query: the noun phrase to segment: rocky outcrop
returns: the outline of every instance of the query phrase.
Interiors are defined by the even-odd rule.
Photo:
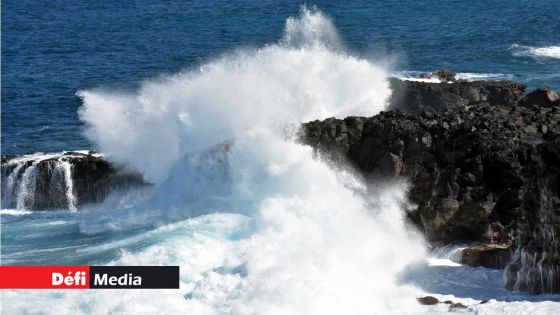
[[[417,298],[417,301],[422,305],[435,305],[439,303],[439,300],[436,298],[432,296],[425,296],[423,297]]]
[[[506,270],[506,287],[513,289],[537,293],[560,292],[560,244],[557,238],[560,234],[560,139],[554,131],[555,137],[536,147],[535,156],[539,158],[534,163],[530,163],[527,169],[527,173],[533,175],[526,179],[526,187],[528,187],[528,193],[524,195],[525,206],[519,210],[517,223],[516,249],[513,257],[513,261]],[[555,124],[557,129],[560,121],[556,120]],[[554,108],[558,113],[558,107]]]
[[[525,85],[507,81],[491,82],[493,81],[477,81],[473,82],[463,81],[458,81],[446,83],[431,83],[412,81],[405,81],[393,78],[389,80],[393,92],[390,101],[389,109],[399,109],[411,113],[420,113],[424,111],[433,113],[445,110],[455,110],[471,105],[514,105],[523,97],[526,87]],[[442,74],[446,78],[451,78],[451,74]]]
[[[444,69],[445,70],[440,70],[435,72],[421,73],[418,78],[427,79],[437,79],[443,82],[449,82],[456,81],[456,73],[450,70]]]
[[[442,301],[432,296],[425,296],[423,297],[417,298],[418,303],[422,305],[436,305],[440,303],[446,304],[449,305],[449,311],[454,311],[458,309],[464,309],[468,307],[462,304],[462,303],[450,301],[451,300]]]
[[[1,161],[2,181],[2,208],[12,208],[32,210],[43,210],[67,208],[74,210],[84,204],[102,202],[109,193],[147,185],[140,174],[125,171],[119,169],[99,155],[91,153],[68,152],[63,154],[38,154],[18,156],[3,156]]]
[[[442,105],[440,101],[429,98],[415,98],[415,102],[391,104],[393,108],[403,105],[403,110],[391,110],[369,118],[353,117],[310,122],[302,126],[302,141],[314,147],[319,154],[336,161],[346,160],[368,178],[407,178],[410,183],[409,199],[418,206],[408,214],[409,219],[421,228],[429,240],[447,243],[473,241],[489,244],[511,245],[516,252],[508,268],[508,287],[534,292],[560,292],[557,280],[559,276],[559,245],[555,237],[559,235],[560,205],[560,107],[516,106],[524,87],[514,83],[494,82],[474,83],[470,87],[484,86],[485,101],[479,102],[466,98],[453,106]],[[509,260],[508,250],[502,250],[499,261],[488,260],[496,251],[479,250],[466,253],[465,259],[487,267],[503,267],[504,262]],[[454,85],[442,83],[437,93],[442,95],[439,99],[451,100],[461,96],[461,92],[449,92],[446,87]],[[433,83],[408,82],[404,84],[424,85],[419,91],[433,91]],[[437,112],[425,111],[427,107],[444,110]]]
[[[560,106],[560,94],[547,87],[543,87],[535,90],[528,94],[519,101],[519,106],[529,107],[534,105],[544,107]]]
[[[381,113],[371,118],[351,117],[342,120],[332,119],[311,122],[304,125],[304,141],[335,159],[347,159],[366,175],[379,175],[389,177],[407,177],[412,184],[409,196],[411,200],[418,205],[418,211],[411,216],[423,228],[430,239],[448,242],[478,240],[504,244],[511,239],[509,235],[518,213],[534,193],[535,186],[528,180],[535,174],[529,169],[555,153],[548,153],[559,133],[560,110],[542,108],[530,109],[515,107],[481,105],[435,114],[425,113],[418,115],[404,113],[399,110]]]
[[[509,245],[504,246],[502,245],[484,245],[482,246],[475,246],[464,249],[461,254],[460,263],[475,267],[483,266],[481,267],[496,269],[504,269],[510,261],[510,249]]]

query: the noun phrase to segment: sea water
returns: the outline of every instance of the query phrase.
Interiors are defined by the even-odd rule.
[[[448,312],[448,305],[420,306],[415,299],[428,294],[466,304],[465,313],[492,314],[555,314],[560,310],[559,295],[534,296],[502,289],[502,271],[463,266],[457,261],[454,247],[430,253],[420,233],[405,223],[407,182],[387,182],[371,188],[349,169],[316,158],[311,149],[296,142],[297,124],[310,120],[353,115],[373,115],[384,109],[385,101],[391,92],[385,78],[392,75],[408,75],[395,70],[395,56],[384,53],[377,58],[357,53],[329,13],[310,6],[297,8],[283,22],[275,40],[235,45],[182,70],[140,79],[135,87],[101,83],[76,89],[77,114],[76,125],[81,126],[85,138],[79,141],[59,134],[62,144],[93,143],[107,158],[142,173],[154,186],[147,196],[114,195],[102,204],[51,211],[29,211],[24,203],[14,209],[2,209],[2,264],[180,265],[180,290],[120,290],[117,297],[113,291],[1,291],[3,313],[72,313],[269,314],[427,314]],[[554,56],[515,56],[526,48],[517,46],[506,54],[530,62],[545,62],[555,65]],[[149,9],[148,22],[160,15],[162,7],[137,4],[140,11]],[[33,151],[31,139],[21,140],[22,146]],[[470,70],[460,75],[473,77],[486,75]],[[111,5],[95,4],[100,11]],[[491,75],[517,75],[497,71]],[[3,135],[3,147],[11,134]],[[64,176],[65,188],[72,181]]]

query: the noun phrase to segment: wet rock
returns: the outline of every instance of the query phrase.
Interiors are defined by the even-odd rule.
[[[444,82],[456,81],[455,80],[455,76],[456,76],[455,72],[445,69],[444,70],[440,70],[435,72],[427,73],[421,73],[418,78],[428,79],[435,78],[439,79]]]
[[[445,110],[459,110],[465,107],[479,104],[496,105],[504,105],[511,106],[516,104],[523,96],[527,86],[509,81],[476,81],[472,82],[464,81],[458,81],[444,84],[408,81],[392,78],[389,81],[393,93],[389,101],[389,109],[399,109],[409,113],[422,113],[423,111],[429,113],[439,112]]]
[[[468,307],[461,303],[452,303],[450,306],[450,310],[459,309],[464,309]]]
[[[519,101],[519,106],[530,107],[534,105],[541,107],[551,107],[560,104],[560,94],[548,87],[541,87],[529,93]]]
[[[441,100],[455,102],[453,98],[461,95],[461,88],[436,100],[425,95],[445,94],[441,88],[429,83],[401,81],[397,83],[414,88],[412,102],[405,102],[401,111],[386,111],[372,117],[351,118],[360,122],[359,127],[348,124],[348,119],[311,122],[303,125],[301,136],[302,142],[311,145],[319,155],[328,155],[333,161],[348,162],[367,178],[394,177],[406,178],[410,184],[408,198],[418,207],[408,213],[408,219],[423,231],[428,240],[446,243],[467,242],[478,242],[483,244],[510,245],[513,253],[507,286],[533,292],[560,292],[558,281],[552,279],[555,274],[560,280],[560,248],[557,240],[560,231],[560,112],[556,107],[531,107],[513,106],[521,97],[524,86],[513,83],[497,82],[478,83],[485,100],[477,103],[477,98],[453,104],[442,104]],[[474,265],[502,268],[508,257],[503,249],[471,251],[466,257]],[[348,133],[328,136],[329,125],[345,124]],[[529,261],[538,262],[543,256],[546,269],[541,269],[537,263],[529,266]],[[542,279],[549,279],[549,283],[543,286]],[[446,89],[453,84],[442,84]]]
[[[425,296],[423,297],[417,298],[418,302],[423,305],[434,305],[439,303],[439,300],[436,298],[432,296]]]
[[[461,263],[474,267],[483,267],[497,269],[501,269],[505,268],[511,257],[509,245],[503,245],[487,244],[485,245],[475,246],[464,249],[461,254]]]
[[[17,160],[15,156],[3,156],[1,166],[3,186],[2,193],[2,206],[8,208],[22,208],[30,210],[44,210],[79,207],[89,203],[97,203],[103,201],[111,192],[147,186],[140,174],[122,169],[109,162],[102,157],[91,153],[67,152],[60,155],[45,159],[41,158]]]

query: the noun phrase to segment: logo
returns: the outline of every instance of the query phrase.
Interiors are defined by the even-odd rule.
[[[75,275],[73,276],[71,271],[65,276],[62,274],[57,272],[53,272],[52,275],[52,286],[58,286],[63,284],[67,286],[78,285],[85,286],[86,284],[86,273],[85,271],[81,271],[75,272]]]
[[[173,266],[0,266],[0,289],[125,289],[129,288],[142,289],[179,289],[179,266]]]

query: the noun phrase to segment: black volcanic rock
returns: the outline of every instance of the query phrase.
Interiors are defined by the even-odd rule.
[[[63,163],[69,163],[72,193],[70,194],[75,198],[73,206],[77,207],[90,203],[97,203],[103,201],[111,192],[150,185],[144,182],[140,174],[120,169],[102,157],[98,155],[75,152],[68,152],[62,155],[56,155],[51,158],[43,159],[28,159],[22,162],[14,162],[15,156],[2,156],[2,162],[1,166],[3,186],[2,195],[2,207],[9,208],[23,207],[30,210],[42,210],[66,208],[69,206],[68,183],[66,172],[63,167]]]
[[[535,105],[545,107],[560,106],[560,94],[547,87],[541,87],[529,93],[519,101],[519,106],[523,106],[528,107]]]
[[[435,305],[439,303],[439,300],[436,298],[432,296],[426,296],[418,298],[417,299],[417,300],[420,304],[425,305]]]
[[[427,73],[421,73],[418,78],[428,79],[435,78],[440,80],[444,82],[449,82],[457,80],[455,79],[456,73],[450,70],[444,69],[445,70],[440,70],[435,72]]]
[[[477,267],[481,266],[489,268],[498,269],[504,269],[509,262],[511,258],[509,246],[491,245],[486,245],[484,246],[475,246],[464,249],[461,254],[461,263],[466,264],[470,266]]]
[[[393,93],[390,100],[389,109],[399,109],[411,113],[420,113],[424,111],[432,113],[442,111],[447,109],[452,110],[456,110],[464,108],[465,106],[482,104],[493,105],[514,105],[523,97],[526,87],[525,85],[516,83],[509,81],[476,81],[472,82],[464,81],[460,81],[448,83],[431,83],[411,81],[406,81],[394,78],[388,79]]]
[[[528,172],[530,164],[540,162],[542,158],[556,160],[555,141],[560,132],[560,113],[543,107],[537,110],[515,107],[481,105],[433,115],[412,115],[396,111],[384,112],[371,118],[349,117],[343,120],[331,119],[304,124],[304,141],[335,159],[347,159],[367,176],[406,177],[413,183],[408,197],[419,206],[415,221],[423,228],[430,239],[448,242],[457,241],[499,241],[486,232],[499,225],[510,231],[518,212],[523,206],[529,189],[528,178],[534,174]],[[502,242],[508,242],[507,232],[501,231]],[[544,134],[542,126],[547,126]]]
[[[514,106],[525,86],[512,83],[486,82],[475,86],[484,86],[485,100],[481,102],[464,101],[451,107],[455,110],[442,110],[435,113],[409,108],[415,106],[422,108],[442,109],[441,99],[450,100],[460,96],[460,92],[447,93],[447,88],[453,84],[441,83],[442,88],[436,89],[442,96],[431,103],[431,98],[416,98],[414,103],[408,103],[404,108],[408,113],[398,110],[383,112],[370,118],[354,117],[309,122],[302,126],[302,141],[312,146],[318,154],[336,161],[348,161],[366,177],[374,180],[380,177],[404,177],[410,181],[409,199],[418,207],[408,214],[409,219],[421,228],[429,240],[447,243],[475,241],[485,244],[513,245],[514,254],[508,269],[508,287],[533,292],[559,292],[560,260],[560,249],[557,237],[560,233],[560,112],[558,107],[526,107]],[[409,82],[421,91],[433,91],[434,85],[429,83]],[[480,265],[503,267],[501,262],[492,263],[479,256]]]

